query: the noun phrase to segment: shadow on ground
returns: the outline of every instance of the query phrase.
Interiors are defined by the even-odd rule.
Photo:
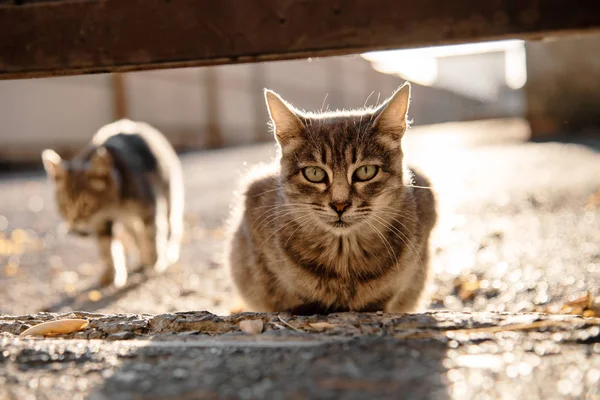
[[[208,342],[197,340],[184,342],[156,342],[127,353],[125,361],[90,395],[90,399],[128,399],[133,395],[146,399],[176,399],[334,399],[447,398],[446,371],[441,362],[446,358],[447,343],[403,343],[388,337],[316,341],[293,333],[285,336],[279,335],[281,341],[258,339],[249,343],[235,339]]]

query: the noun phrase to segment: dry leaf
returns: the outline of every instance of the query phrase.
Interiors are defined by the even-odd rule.
[[[473,274],[458,276],[454,281],[454,292],[463,302],[467,301],[472,300],[482,287],[481,281],[477,275]]]
[[[541,311],[552,314],[562,314],[579,315],[585,317],[594,317],[600,315],[600,306],[591,292],[587,290],[586,294],[579,297],[571,301],[566,302],[562,306],[558,305],[560,308],[555,305],[551,305],[544,308]]]
[[[38,335],[49,336],[59,334],[66,334],[78,331],[84,328],[88,325],[88,321],[83,319],[65,319],[61,320],[49,321],[31,327],[20,334],[20,336]]]
[[[582,316],[586,318],[591,318],[596,317],[596,310],[593,309],[583,310]]]
[[[327,322],[316,322],[314,323],[308,323],[308,326],[314,330],[320,332],[329,329],[335,328],[337,326]]]
[[[284,319],[280,316],[280,315],[276,317],[285,325],[285,326],[294,330],[298,332],[302,332],[303,331],[294,326]]]
[[[271,321],[270,323],[276,327],[281,330],[283,330],[287,329],[286,326],[283,325],[276,322]]]
[[[472,299],[475,295],[477,291],[481,288],[480,283],[479,281],[469,281],[461,284],[461,286],[459,290],[458,295],[462,301],[464,301]]]
[[[245,332],[249,334],[258,334],[262,332],[263,330],[264,325],[262,320],[242,320],[239,324],[240,329]]]
[[[565,306],[577,308],[590,308],[593,304],[594,298],[591,292],[587,291],[585,295],[579,297],[572,301],[565,303]]]

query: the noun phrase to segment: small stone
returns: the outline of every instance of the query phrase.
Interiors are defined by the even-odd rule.
[[[308,326],[314,330],[318,332],[320,332],[328,329],[332,329],[336,327],[337,326],[327,322],[315,322],[313,323],[308,323]]]
[[[189,372],[185,369],[181,368],[177,368],[173,370],[172,374],[173,378],[178,379],[184,379],[188,377],[189,376]]]
[[[127,331],[123,332],[115,333],[109,335],[106,339],[109,340],[126,340],[131,339],[135,337],[135,334],[131,332]]]
[[[242,320],[244,321],[240,321],[239,325],[241,330],[247,333],[252,334],[258,334],[262,332],[264,327],[263,321],[261,320]]]

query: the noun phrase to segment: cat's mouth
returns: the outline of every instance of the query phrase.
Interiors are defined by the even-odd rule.
[[[81,237],[86,237],[90,235],[90,232],[85,230],[74,229],[70,229],[69,231],[69,235],[70,234]]]
[[[71,223],[68,227],[68,233],[75,236],[84,237],[88,236],[92,233],[91,232],[85,224],[79,223]]]
[[[338,228],[346,228],[350,226],[350,224],[349,223],[344,221],[341,218],[336,221],[332,223],[333,227]]]

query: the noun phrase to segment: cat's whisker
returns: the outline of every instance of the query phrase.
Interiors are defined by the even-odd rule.
[[[410,240],[405,233],[402,232],[392,224],[386,221],[375,215],[372,216],[376,219],[380,219],[381,223],[385,223],[396,236],[400,238],[406,245],[414,258],[418,260],[422,267],[424,267],[421,258],[420,258],[417,250],[414,245]],[[406,229],[406,226],[402,222],[395,218],[391,218],[396,222]],[[401,234],[406,240],[404,240],[397,234]]]
[[[431,187],[422,186],[412,185],[402,185],[405,187],[421,189],[426,189],[433,190],[433,188]]]
[[[277,211],[288,210],[292,210],[295,208],[300,208],[307,207],[309,206],[301,205],[287,206],[283,205],[280,205],[276,206],[269,206],[271,207],[256,218],[254,223],[253,226],[265,215],[271,212]]]
[[[322,113],[323,111],[323,109],[325,105],[325,103],[329,94],[330,93],[326,93],[326,94],[323,100],[321,109],[320,110]]]
[[[365,113],[362,113],[359,120],[359,124],[356,137],[357,138],[356,143],[359,143],[361,135],[361,129],[363,118],[365,115]],[[370,98],[374,93],[374,91],[372,91],[368,96],[365,101],[363,105],[363,110],[365,109],[368,102]]]
[[[274,191],[279,191],[282,189],[278,187],[273,189],[263,191],[263,192],[254,195],[251,197],[258,197],[263,195],[267,193],[276,192]]]
[[[397,216],[405,220],[409,221],[413,223],[418,224],[419,222],[418,218],[405,212],[391,209],[381,208],[374,214],[378,213],[383,214],[387,216]]]
[[[373,212],[381,212],[390,213],[403,217],[405,216],[410,218],[417,222],[418,219],[419,218],[409,212],[401,209],[396,209],[392,207],[380,206]]]
[[[403,188],[411,188],[422,189],[433,190],[433,188],[428,186],[408,185],[403,185],[402,187],[387,189],[388,190],[384,190],[378,193],[378,195],[382,195],[390,192],[399,191],[399,193],[402,189]]]
[[[318,225],[319,224],[314,223],[311,230],[310,231],[307,236],[310,237],[311,237]]]
[[[393,192],[397,192],[400,194],[402,194],[401,188],[391,188],[382,191],[378,193],[377,192],[377,196],[382,196],[389,193]]]
[[[415,253],[416,249],[412,245],[410,240],[408,236],[397,228],[392,224],[377,216],[375,214],[371,217],[386,227],[394,234],[408,247],[412,254],[416,257],[418,255]]]
[[[264,212],[258,217],[255,220],[250,228],[253,229],[258,223],[259,225],[254,231],[260,227],[262,223],[270,219],[275,216],[287,213],[293,214],[296,210],[311,211],[316,211],[311,206],[303,205],[302,206],[286,207],[274,207]]]
[[[365,222],[371,227],[382,240],[390,256],[390,259],[393,261],[397,260],[396,254],[395,253],[391,245],[387,239],[385,237],[370,221],[366,220]]]
[[[413,213],[402,208],[391,207],[389,206],[382,205],[380,206],[375,207],[375,211],[382,210],[390,211],[399,214],[412,216],[416,218]]]
[[[293,220],[288,222],[280,227],[268,236],[261,244],[258,248],[260,249],[268,240],[284,228],[289,225],[293,223],[297,222],[306,218],[310,218],[312,216],[310,215],[303,215]]]
[[[299,206],[306,205],[309,203],[285,203],[287,204],[282,204],[276,205],[274,206],[272,205],[258,206],[252,208],[256,209],[260,209],[272,207],[286,207]]]
[[[265,211],[260,215],[255,219],[258,219],[264,215],[271,211],[286,209],[303,208],[312,208],[314,207],[307,204],[295,204],[293,205],[280,205],[272,206],[272,205],[268,207],[269,209]],[[268,208],[266,207],[261,207],[264,208]],[[260,207],[256,207],[257,209]]]
[[[285,243],[283,247],[286,248],[287,245],[290,240],[297,231],[304,226],[304,224],[308,222],[311,219],[306,219],[302,221],[301,221],[298,226],[292,233],[288,238]],[[313,228],[314,230],[314,225]]]
[[[371,116],[368,122],[365,127],[365,129],[363,133],[366,133],[366,131],[368,128],[372,123],[374,118],[377,113],[373,112],[372,114],[371,112]],[[381,93],[378,93],[377,100],[375,106],[376,109],[379,105],[379,102]]]
[[[283,218],[289,215],[292,215],[298,211],[306,211],[311,209],[297,208],[293,208],[295,209],[291,209],[275,211],[267,216],[263,218],[263,220],[253,230],[252,228],[258,221],[256,221],[250,229],[252,229],[252,232],[256,232],[258,230],[262,227],[271,223],[281,218]]]
[[[377,213],[373,213],[373,216],[383,220],[387,223],[391,222],[385,219],[388,218],[397,223],[403,228],[407,231],[415,230],[414,228],[419,226],[419,222],[417,219],[411,218],[407,215],[403,215],[399,213],[395,212],[383,211],[378,212],[383,215],[387,218],[383,218],[377,215]],[[394,216],[399,216],[403,221],[408,222],[412,222],[415,226],[408,227],[399,219]]]

